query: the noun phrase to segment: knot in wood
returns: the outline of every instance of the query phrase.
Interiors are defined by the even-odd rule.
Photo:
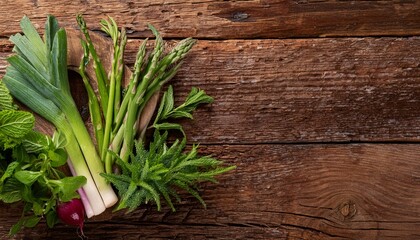
[[[243,12],[237,12],[233,13],[232,17],[232,21],[237,22],[243,21],[247,19],[250,16],[247,13]]]
[[[343,220],[348,220],[352,218],[356,215],[357,212],[356,205],[354,202],[351,201],[347,201],[343,203],[338,207],[338,211],[341,216],[342,219],[343,217]]]

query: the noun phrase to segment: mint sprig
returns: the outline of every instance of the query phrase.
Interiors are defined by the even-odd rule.
[[[16,110],[8,91],[4,86],[2,81],[0,81],[0,201],[6,203],[23,202],[25,206],[20,219],[10,230],[10,235],[15,235],[22,227],[35,227],[44,216],[47,220],[48,226],[52,227],[57,221],[55,210],[56,202],[63,201],[67,201],[79,196],[75,191],[86,182],[86,178],[82,176],[74,177],[65,177],[64,173],[57,169],[65,164],[67,159],[67,154],[63,149],[66,143],[61,135],[57,133],[51,138],[46,135],[33,130],[35,119],[31,112]]]

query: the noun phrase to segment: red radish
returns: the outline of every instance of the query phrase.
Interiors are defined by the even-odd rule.
[[[63,223],[73,226],[78,226],[80,229],[82,236],[84,236],[83,234],[84,214],[85,214],[83,205],[81,200],[79,199],[72,199],[71,201],[67,202],[61,203],[56,207],[56,211],[59,218]]]

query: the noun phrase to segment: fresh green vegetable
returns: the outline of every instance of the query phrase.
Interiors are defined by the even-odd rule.
[[[196,42],[194,39],[188,38],[179,42],[172,50],[165,54],[163,40],[159,33],[152,25],[148,26],[156,37],[154,50],[147,57],[146,50],[147,38],[140,46],[137,55],[133,73],[122,97],[121,92],[121,81],[123,74],[123,55],[126,42],[126,37],[124,29],[120,32],[116,23],[111,17],[109,21],[102,21],[102,29],[112,37],[114,49],[111,72],[109,74],[102,72],[103,68],[100,60],[97,55],[85,23],[81,15],[77,17],[80,28],[86,38],[86,44],[83,44],[92,56],[96,72],[98,86],[104,84],[107,99],[103,99],[101,93],[99,99],[92,99],[91,102],[99,101],[102,108],[102,115],[105,116],[104,122],[105,129],[103,139],[98,133],[96,137],[103,146],[99,146],[102,160],[105,162],[105,168],[107,173],[111,173],[115,158],[112,157],[108,150],[115,152],[122,160],[127,161],[134,146],[134,141],[139,137],[136,132],[143,132],[144,129],[137,129],[141,126],[139,123],[142,117],[152,117],[143,115],[145,108],[153,96],[158,93],[164,84],[174,77],[182,64],[182,60]],[[110,75],[110,81],[102,83],[105,76]],[[92,118],[96,118],[100,114],[96,114]],[[99,87],[100,92],[103,90]]]
[[[194,145],[186,152],[186,135],[181,125],[169,120],[180,118],[193,118],[193,111],[201,104],[210,103],[214,100],[202,90],[193,88],[183,103],[175,107],[173,89],[170,85],[163,95],[159,108],[155,114],[160,92],[166,83],[173,78],[181,66],[184,58],[196,42],[190,37],[181,41],[171,50],[165,52],[163,39],[153,26],[148,26],[156,38],[154,50],[148,54],[146,50],[147,38],[139,47],[133,72],[127,85],[123,85],[124,65],[124,53],[127,37],[124,29],[119,30],[115,21],[111,18],[101,21],[102,30],[109,34],[113,42],[113,55],[110,72],[106,72],[92,42],[83,18],[79,14],[77,21],[84,36],[81,42],[84,52],[79,69],[89,97],[89,107],[97,145],[95,146],[79,114],[71,95],[67,74],[67,43],[65,30],[60,28],[55,18],[48,16],[43,40],[27,17],[22,18],[21,25],[24,35],[18,34],[11,37],[16,54],[8,59],[10,65],[7,69],[3,81],[14,97],[55,125],[58,133],[52,138],[32,131],[34,119],[30,113],[17,111],[10,96],[0,93],[0,174],[0,199],[5,202],[26,201],[25,210],[21,220],[11,229],[12,234],[23,226],[35,226],[44,215],[49,225],[53,226],[57,219],[55,208],[59,202],[67,202],[77,197],[78,189],[88,217],[99,214],[118,201],[110,183],[118,190],[120,201],[115,210],[126,209],[130,212],[145,203],[154,202],[160,211],[162,197],[175,212],[174,200],[180,200],[178,189],[185,190],[206,206],[198,191],[198,183],[205,181],[216,182],[215,176],[231,170],[236,166],[223,166],[222,162],[209,156],[198,156],[198,146]],[[98,88],[97,96],[84,70],[92,59]],[[70,159],[68,166],[75,177],[67,177],[55,168],[66,163],[67,153]],[[184,135],[182,141],[178,140],[168,143],[168,130],[180,130]],[[146,130],[151,128],[155,131],[150,145],[144,138]],[[120,175],[114,172],[115,166],[121,170]],[[0,84],[0,90],[8,90]],[[83,201],[86,194],[88,201]]]
[[[96,53],[82,16],[78,15],[78,22],[87,42],[81,41],[85,49],[85,60],[90,53],[96,70],[97,85],[101,85],[105,75],[110,77],[109,81],[104,82],[107,101],[89,94],[90,102],[98,102],[102,107],[102,113],[96,111],[97,105],[91,111],[92,119],[96,119],[100,115],[104,116],[103,123],[98,121],[99,125],[106,125],[102,141],[102,132],[96,131],[96,138],[100,144],[102,159],[105,163],[106,173],[100,174],[117,188],[120,200],[116,210],[127,208],[129,212],[133,211],[142,204],[151,201],[155,202],[159,211],[161,206],[160,198],[164,198],[170,207],[175,210],[172,198],[179,199],[176,189],[184,189],[205,205],[197,190],[197,183],[203,181],[210,181],[215,182],[215,176],[233,170],[235,166],[223,167],[222,162],[208,156],[198,157],[198,146],[193,146],[190,152],[184,153],[186,145],[186,137],[182,127],[179,123],[167,122],[171,119],[182,118],[193,118],[192,112],[201,104],[210,103],[214,100],[202,90],[194,87],[181,105],[175,107],[173,89],[171,85],[164,94],[154,120],[150,127],[155,129],[153,141],[146,147],[144,139],[145,133],[154,114],[157,104],[158,95],[165,83],[174,77],[182,64],[182,60],[195,43],[194,39],[188,38],[179,42],[173,49],[165,54],[163,39],[155,28],[149,24],[150,29],[156,37],[154,50],[150,54],[146,53],[147,38],[139,47],[133,72],[125,89],[125,93],[121,98],[121,79],[123,75],[123,52],[127,39],[123,28],[120,33],[116,23],[111,17],[109,21],[101,21],[102,29],[112,37],[114,50],[111,72],[107,73],[102,72],[101,62]],[[169,148],[167,142],[168,130],[180,130],[184,135],[183,141],[176,140]],[[121,174],[113,173],[115,160],[118,167],[122,170]],[[80,69],[83,70],[87,61],[83,60]],[[91,89],[91,85],[86,88]]]
[[[207,95],[204,91],[197,88],[193,87],[186,99],[184,103],[174,109],[174,99],[173,90],[172,86],[169,86],[167,91],[163,95],[162,100],[153,124],[153,127],[159,130],[165,130],[176,129],[181,131],[185,135],[181,125],[176,123],[172,123],[164,122],[162,121],[172,118],[186,118],[193,119],[192,112],[197,108],[199,104],[209,103],[213,102],[213,98]]]
[[[37,225],[41,218],[46,218],[48,226],[52,227],[57,221],[57,216],[55,210],[56,205],[60,202],[66,202],[79,196],[76,192],[86,181],[85,176],[67,177],[57,168],[65,164],[67,159],[67,155],[64,149],[65,142],[61,135],[57,133],[51,138],[33,130],[35,119],[31,113],[23,111],[17,110],[16,106],[12,104],[12,99],[4,84],[0,80],[0,200],[6,203],[24,202],[24,208],[21,219],[11,228],[10,233],[12,235],[16,234],[22,227],[33,227]]]
[[[145,149],[144,143],[140,141],[136,142],[136,147],[135,151],[127,162],[118,157],[116,162],[122,169],[122,174],[101,174],[117,188],[120,200],[116,210],[127,208],[130,213],[142,204],[150,202],[155,202],[159,211],[161,207],[161,197],[165,200],[174,212],[176,208],[171,200],[174,198],[179,201],[181,200],[176,190],[182,189],[188,192],[206,206],[197,189],[197,183],[204,181],[216,182],[215,176],[231,170],[236,166],[224,167],[221,166],[222,162],[209,156],[198,156],[198,146],[194,145],[189,152],[184,153],[186,145],[186,137],[182,141],[176,140],[170,147],[166,143],[168,132],[160,134],[159,130],[155,130],[153,141],[149,144],[149,149]]]
[[[13,99],[8,90],[6,86],[0,80],[0,110],[14,110],[18,107],[17,106],[13,104]]]
[[[88,217],[102,213],[107,207],[111,206],[117,202],[117,198],[111,186],[99,174],[104,170],[103,165],[83,121],[71,96],[67,73],[67,40],[65,30],[58,27],[58,21],[52,16],[48,16],[45,29],[44,41],[26,16],[21,20],[21,27],[24,35],[18,34],[11,37],[11,41],[15,44],[14,50],[16,54],[8,58],[9,65],[3,80],[13,96],[37,113],[52,123],[65,136],[67,144],[65,146],[70,158],[69,165],[74,168],[76,175],[86,177],[87,181],[83,188],[93,212],[87,212]],[[89,206],[84,206],[89,210]]]

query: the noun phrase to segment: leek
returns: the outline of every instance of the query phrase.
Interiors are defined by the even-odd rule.
[[[55,125],[58,131],[63,133],[67,141],[66,149],[69,155],[70,164],[77,175],[85,176],[88,182],[82,187],[91,206],[85,204],[85,209],[91,207],[92,212],[88,213],[88,217],[102,213],[106,208],[115,204],[118,199],[111,186],[99,174],[104,172],[104,167],[70,93],[67,71],[67,39],[65,30],[58,27],[58,21],[52,16],[48,16],[45,29],[44,41],[39,35],[29,19],[25,16],[21,21],[21,27],[24,35],[18,34],[11,37],[11,41],[15,44],[14,50],[16,54],[8,58],[9,65],[3,80],[13,96],[34,111]]]

